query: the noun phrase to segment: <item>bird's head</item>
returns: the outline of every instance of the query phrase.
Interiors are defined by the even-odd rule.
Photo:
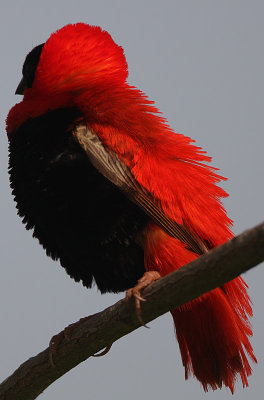
[[[51,35],[49,39],[44,43],[34,48],[26,57],[23,67],[23,77],[16,91],[16,94],[24,94],[25,90],[30,88],[36,92],[44,94],[51,94],[82,91],[86,87],[93,87],[99,84],[121,84],[125,82],[128,76],[127,63],[122,48],[116,44],[108,33],[99,27],[81,23],[71,25],[67,25]]]

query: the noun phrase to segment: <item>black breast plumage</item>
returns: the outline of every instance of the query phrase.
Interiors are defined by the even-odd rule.
[[[10,135],[10,159],[9,163],[10,179],[19,214],[28,229],[33,229],[33,234],[45,248],[48,255],[54,259],[58,259],[69,275],[77,281],[81,281],[89,288],[94,280],[101,292],[118,292],[132,287],[144,272],[144,258],[143,249],[136,243],[136,237],[146,224],[148,218],[138,207],[128,200],[120,190],[97,171],[91,164],[85,152],[73,137],[71,130],[75,120],[81,115],[75,107],[53,111],[27,121],[16,131]]]

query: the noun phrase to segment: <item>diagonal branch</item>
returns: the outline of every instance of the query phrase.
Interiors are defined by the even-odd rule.
[[[231,280],[264,260],[264,222],[202,256],[182,268],[159,280],[144,290],[143,295],[147,301],[142,304],[142,318],[146,323],[169,311]],[[80,363],[103,348],[139,327],[140,325],[134,313],[131,305],[122,300],[79,325],[73,332],[70,339],[62,342],[54,358],[55,368],[49,364],[49,350],[47,349],[23,363],[15,372],[0,385],[0,400],[33,400],[46,388],[53,382]]]

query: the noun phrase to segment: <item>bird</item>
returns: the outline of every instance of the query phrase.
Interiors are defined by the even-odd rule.
[[[134,298],[136,310],[140,310],[142,289],[156,280],[172,272],[233,237],[230,220],[221,201],[228,195],[218,184],[224,179],[210,163],[212,159],[188,137],[173,131],[153,102],[137,88],[128,83],[128,67],[123,49],[115,43],[110,34],[99,27],[81,23],[67,25],[52,33],[46,42],[37,46],[26,56],[22,71],[23,77],[16,90],[24,98],[10,110],[6,121],[9,144],[9,165],[10,183],[18,212],[26,228],[33,231],[33,235],[53,260],[58,260],[69,276],[89,289],[94,283],[102,293],[127,291],[127,299]],[[252,372],[250,362],[257,362],[250,341],[252,330],[249,319],[252,315],[252,307],[245,281],[239,277],[171,311],[186,377],[195,376],[205,391],[228,387],[233,394],[236,380],[240,377],[243,387],[248,386],[248,377]]]

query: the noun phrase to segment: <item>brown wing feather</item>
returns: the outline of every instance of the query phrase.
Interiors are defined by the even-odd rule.
[[[82,124],[77,126],[74,131],[74,134],[80,144],[85,151],[90,161],[96,169],[110,181],[122,190],[129,199],[143,209],[149,217],[167,233],[171,236],[185,243],[189,249],[198,254],[203,254],[208,250],[204,243],[197,237],[190,233],[187,228],[178,224],[167,216],[150,193],[138,183],[127,166],[120,160],[116,154],[104,147],[103,143],[93,131]]]

